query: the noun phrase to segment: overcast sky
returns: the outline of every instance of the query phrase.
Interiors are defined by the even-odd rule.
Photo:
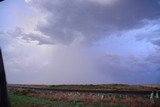
[[[0,3],[0,45],[2,49],[7,77],[8,83],[24,84],[104,84],[113,83],[136,84],[160,84],[160,0],[7,0]]]

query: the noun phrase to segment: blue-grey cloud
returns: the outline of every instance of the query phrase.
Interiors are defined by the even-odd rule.
[[[160,64],[160,56],[159,52],[160,54],[160,49],[158,47],[157,51],[149,55],[147,59],[146,60],[158,65],[160,68],[159,62]]]
[[[10,84],[11,83],[29,83],[52,84],[87,83],[136,83],[160,83],[159,75],[160,76],[159,68],[160,58],[159,44],[160,12],[159,13],[160,7],[159,0],[53,0],[26,0],[29,6],[38,10],[41,13],[37,13],[38,16],[42,14],[44,19],[33,24],[29,30],[23,31],[23,27],[27,29],[27,25],[23,24],[13,32],[0,32],[0,45],[3,45],[4,56],[6,69]],[[86,46],[86,43],[94,43],[95,45]],[[23,22],[27,23],[26,18]],[[35,20],[31,18],[31,22]]]
[[[160,5],[158,0],[122,0],[124,1],[118,0],[114,0],[114,2],[109,4],[103,4],[95,2],[93,2],[97,0],[61,0],[57,0],[53,2],[52,0],[44,0],[40,1],[38,0],[34,0],[29,2],[30,5],[38,9],[43,13],[47,13],[46,22],[45,24],[40,22],[36,28],[44,34],[49,36],[57,43],[70,43],[76,38],[79,36],[83,36],[87,41],[88,42],[96,41],[114,32],[118,31],[131,29],[144,26],[144,24],[143,20],[146,19],[151,20],[160,18]],[[101,2],[106,1],[108,0],[100,0]],[[109,2],[113,2],[110,0],[107,1]]]
[[[160,46],[160,40],[154,40],[151,42],[155,45]]]
[[[103,61],[102,59],[100,59],[99,64],[99,69],[103,74],[104,75],[109,75],[110,77],[114,77],[113,80],[117,83],[126,83],[135,84],[142,83],[146,84],[148,83],[152,84],[154,83],[158,83],[160,82],[159,75],[160,77],[159,67],[160,67],[158,63],[160,63],[160,59],[159,62],[157,58],[157,60],[155,60],[156,58],[156,56],[154,56],[150,57],[151,56],[144,58],[146,59],[142,59],[136,56],[123,56],[116,54],[107,54],[103,57]],[[153,63],[152,61],[156,61],[156,62]],[[160,56],[157,56],[159,59]],[[152,59],[147,59],[150,58]]]

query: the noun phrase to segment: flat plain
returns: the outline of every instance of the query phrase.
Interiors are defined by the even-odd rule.
[[[160,85],[137,85],[117,84],[111,84],[91,85],[93,84],[87,85],[24,85],[12,84],[8,86],[9,88],[10,97],[11,101],[13,107],[160,107]]]

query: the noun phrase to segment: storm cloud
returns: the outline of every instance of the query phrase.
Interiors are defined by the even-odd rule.
[[[0,44],[3,50],[6,71],[8,79],[10,83],[47,84],[95,84],[118,83],[141,84],[152,84],[160,83],[160,59],[160,1],[158,0],[24,0],[26,1],[17,0],[13,6],[8,13],[11,13],[11,21],[4,21],[1,25],[6,22],[6,30],[0,29]],[[12,1],[7,1],[5,5],[13,4]],[[7,17],[4,11],[3,17]]]
[[[46,23],[42,22],[39,22],[37,26],[37,30],[38,30],[44,34],[50,36],[53,41],[53,42],[57,43],[68,44],[78,37],[82,37],[88,42],[94,42],[107,36],[108,36],[114,32],[123,31],[125,30],[139,28],[144,26],[145,24],[144,20],[152,20],[160,18],[160,7],[159,0],[122,0],[124,1],[118,0],[68,0],[55,0],[53,3],[52,0],[28,0],[28,4],[34,8],[39,9],[41,12],[46,14]]]

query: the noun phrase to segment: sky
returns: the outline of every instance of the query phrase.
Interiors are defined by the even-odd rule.
[[[0,44],[3,54],[3,56],[8,83],[13,84],[109,84],[113,83],[128,84],[160,84],[160,16],[160,0],[13,0],[6,0],[0,3]]]

